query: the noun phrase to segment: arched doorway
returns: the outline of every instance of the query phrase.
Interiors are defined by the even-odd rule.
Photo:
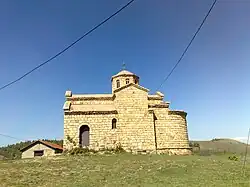
[[[82,125],[79,130],[79,143],[80,147],[87,146],[89,146],[89,127],[86,125]]]

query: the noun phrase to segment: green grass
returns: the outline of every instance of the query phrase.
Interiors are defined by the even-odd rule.
[[[24,187],[34,186],[51,187],[61,187],[68,186],[72,187],[111,186],[186,186],[200,186],[204,187],[211,186],[243,186],[250,187],[250,165],[249,158],[246,166],[245,175],[242,175],[242,161],[234,161],[228,160],[228,155],[212,156],[178,156],[156,155],[133,155],[125,153],[124,154],[106,155],[76,156],[60,156],[52,158],[13,160],[6,160],[0,161],[0,187],[7,187],[15,186]]]

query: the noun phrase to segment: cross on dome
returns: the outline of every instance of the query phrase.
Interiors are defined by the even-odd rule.
[[[124,71],[126,69],[126,65],[123,61],[122,68]]]

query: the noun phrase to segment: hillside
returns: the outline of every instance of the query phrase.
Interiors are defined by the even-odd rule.
[[[192,143],[198,143],[200,146],[200,151],[221,152],[227,152],[231,153],[244,154],[246,150],[246,144],[238,141],[237,140],[229,139],[214,139],[210,141],[189,141]],[[250,146],[248,146],[248,154],[250,154]]]
[[[28,145],[34,141],[27,141],[25,142],[21,142],[14,144],[2,147],[0,147],[0,159],[16,159],[21,158],[21,154],[20,149],[22,149],[22,148],[27,146]],[[61,145],[63,144],[63,141],[61,140],[51,140],[43,139],[46,141],[54,143]]]
[[[156,155],[134,155],[127,153],[120,153],[122,154],[84,155],[69,156],[64,155],[55,157],[32,159],[6,160],[0,161],[0,175],[1,187],[13,187],[17,186],[34,187],[32,186],[46,187],[50,186],[57,187],[79,186],[83,187],[114,186],[177,186],[188,186],[193,187],[208,186],[235,186],[244,186],[249,187],[250,183],[250,163],[248,159],[245,170],[247,172],[242,176],[242,161],[237,161],[229,160],[227,155],[211,156],[178,156]]]
[[[246,144],[232,139],[214,139],[210,141],[190,141],[191,144],[198,143],[200,146],[200,151],[203,152],[217,153],[218,152],[226,152],[233,153],[244,154],[246,149]],[[11,145],[9,145],[4,147],[0,147],[0,160],[5,158],[6,159],[16,159],[21,158],[21,153],[19,150],[24,147],[30,144],[32,142],[30,141],[25,141],[27,142],[22,142]],[[63,140],[44,140],[61,145],[63,144]],[[250,146],[248,146],[248,154],[250,154]]]

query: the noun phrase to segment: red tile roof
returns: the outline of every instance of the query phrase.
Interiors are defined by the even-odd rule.
[[[44,144],[45,145],[53,149],[58,149],[56,150],[60,149],[58,150],[63,150],[63,147],[57,144],[51,143],[47,141],[40,140],[36,140],[38,141],[35,141],[29,145],[25,147],[20,150],[22,152],[28,149],[34,145],[38,143]]]
[[[39,140],[38,141],[42,142],[40,143],[44,143],[44,144],[55,149],[59,149],[63,150],[63,147],[57,144],[52,143],[50,142]]]

